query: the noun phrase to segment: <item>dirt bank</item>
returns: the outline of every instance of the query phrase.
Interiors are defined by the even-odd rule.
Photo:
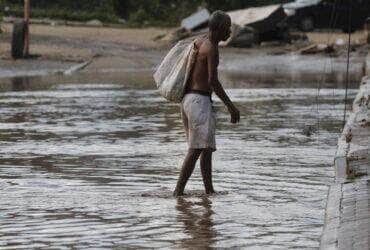
[[[125,70],[134,68],[151,67],[155,63],[159,61],[163,54],[163,45],[154,42],[153,38],[168,31],[168,29],[149,28],[145,29],[120,29],[112,28],[80,27],[37,25],[31,25],[31,42],[30,51],[34,58],[30,60],[12,60],[10,54],[10,47],[12,27],[10,24],[3,25],[5,31],[0,37],[0,75],[5,76],[17,75],[18,73],[24,75],[27,68],[31,71],[26,75],[33,75],[38,71],[46,71],[51,72],[67,70],[73,64],[79,63],[93,59],[91,66],[91,70],[108,70],[115,68]]]
[[[52,26],[46,25],[31,25],[30,31],[31,33],[31,53],[39,55],[43,58],[61,60],[78,61],[82,61],[97,55],[127,55],[127,52],[134,51],[156,50],[161,47],[159,43],[153,42],[153,38],[168,31],[168,29],[149,28],[145,29],[123,29],[107,28],[85,27]],[[11,24],[4,24],[5,33],[1,36],[0,43],[0,52],[3,59],[8,59],[10,52],[10,44],[12,28]]]

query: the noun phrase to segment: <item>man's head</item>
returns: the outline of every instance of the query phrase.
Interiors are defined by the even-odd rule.
[[[209,30],[216,35],[218,40],[222,41],[226,41],[230,36],[231,32],[230,28],[231,26],[231,19],[229,15],[222,11],[218,10],[214,12],[210,15],[209,22]]]

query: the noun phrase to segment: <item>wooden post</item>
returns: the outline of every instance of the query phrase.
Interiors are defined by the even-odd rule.
[[[29,28],[30,10],[30,0],[24,0],[24,18],[25,26],[24,49],[24,57],[28,57],[29,55],[29,45],[30,41],[29,34]]]

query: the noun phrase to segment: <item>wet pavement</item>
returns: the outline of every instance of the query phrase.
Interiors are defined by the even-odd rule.
[[[171,196],[186,149],[185,138],[177,105],[169,103],[157,95],[151,84],[137,85],[124,81],[119,84],[91,82],[86,84],[77,83],[40,85],[35,89],[26,84],[0,93],[0,249],[59,248],[177,248],[250,247],[247,249],[318,249],[323,224],[328,186],[333,179],[332,162],[342,122],[344,90],[329,88],[318,90],[314,88],[259,88],[229,89],[228,92],[241,110],[242,117],[240,125],[230,125],[228,115],[220,102],[214,102],[218,113],[218,150],[214,156],[214,185],[219,194],[212,196],[204,196],[199,167],[197,167],[186,189],[191,194],[177,200]],[[308,137],[302,131],[309,125],[316,128],[312,136]],[[354,96],[356,90],[350,90],[350,97]]]

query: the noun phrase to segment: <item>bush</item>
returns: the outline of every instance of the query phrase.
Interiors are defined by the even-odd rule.
[[[33,1],[31,0],[31,17],[38,18],[48,18],[61,19],[75,21],[87,21],[93,19],[98,19],[103,22],[117,22],[118,18],[115,14],[113,4],[113,0],[81,0],[77,1],[73,0],[41,0]],[[5,14],[19,17],[23,16],[24,0],[2,0],[3,2],[2,6],[0,5],[3,11],[4,6],[9,6],[10,10]]]
[[[203,0],[186,0],[188,1],[174,0],[171,1],[167,0],[155,0],[151,1],[139,0],[134,1],[123,1],[115,7],[117,15],[121,16],[124,18],[128,19],[128,21],[131,25],[140,26],[146,26],[150,25],[159,26],[177,26],[183,18],[189,15],[197,10],[198,6],[203,4]]]
[[[178,26],[182,19],[196,11],[199,6],[205,7],[212,11],[219,9],[227,11],[230,10],[269,4],[275,4],[290,1],[288,0],[216,0],[144,0],[52,0],[31,0],[32,16],[38,18],[45,17],[70,20],[79,21],[85,21],[93,19],[98,19],[104,22],[118,22],[118,16],[128,20],[129,26]],[[12,11],[8,13],[17,16],[23,16],[23,0],[0,0],[6,5],[11,6]]]
[[[4,1],[0,0],[0,24],[1,24],[3,17],[3,11],[4,9],[3,2]],[[4,32],[3,31],[1,25],[0,28],[0,33]]]
[[[0,0],[0,23],[2,21],[4,8],[3,2],[4,1]]]
[[[106,13],[102,12],[74,11],[63,9],[37,9],[33,8],[31,11],[31,17],[34,18],[45,18],[45,17],[53,19],[58,19],[74,21],[88,21],[93,19],[97,19],[103,22],[114,23],[118,21],[118,17],[113,14]],[[23,8],[17,7],[12,8],[7,14],[13,16],[22,17],[24,12]]]

